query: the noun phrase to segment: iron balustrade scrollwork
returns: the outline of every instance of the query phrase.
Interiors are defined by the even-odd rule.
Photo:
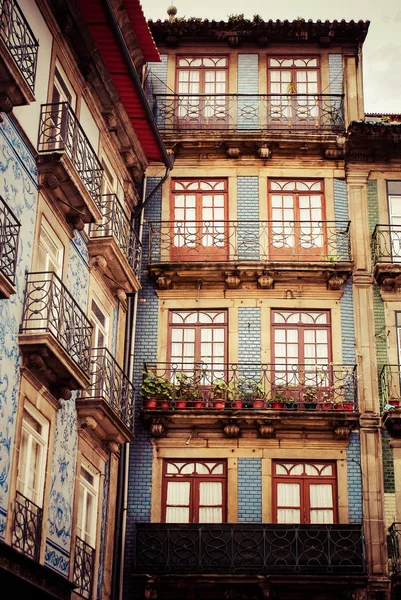
[[[388,364],[383,366],[380,372],[379,380],[381,393],[382,403],[384,407],[390,405],[394,402],[401,404],[401,365],[397,364]]]
[[[99,205],[103,175],[103,168],[90,142],[72,108],[68,102],[45,104],[41,105],[38,139],[38,152],[43,153],[58,152],[65,152],[73,164],[82,182],[95,203]]]
[[[32,92],[34,92],[37,63],[37,59],[39,43],[35,38],[33,33],[23,13],[16,0],[0,0],[0,35],[29,87]]]
[[[137,523],[136,528],[134,568],[135,573],[184,574],[188,573],[263,574],[309,574],[356,575],[365,573],[363,529],[361,524],[302,525],[276,524],[187,524]]]
[[[279,262],[301,262],[338,263],[351,261],[350,234],[350,221],[253,221],[249,220],[227,221],[177,221],[149,221],[149,263],[200,261],[224,261],[231,262],[246,261]]]
[[[101,195],[99,207],[102,214],[102,220],[99,224],[90,224],[90,236],[92,239],[108,237],[110,236],[115,238],[118,245],[135,275],[139,278],[140,270],[141,256],[142,246],[133,226],[123,207],[115,194]]]
[[[90,364],[90,373],[91,383],[84,393],[84,397],[89,398],[102,398],[107,402],[129,429],[133,429],[134,412],[135,404],[135,390],[133,385],[107,348],[96,348],[92,350]]]
[[[21,224],[8,206],[0,196],[0,270],[10,281],[14,286],[15,280],[19,238]]]
[[[93,548],[83,540],[77,536],[76,538],[74,564],[73,577],[73,581],[77,586],[76,593],[85,598],[91,598],[93,589],[95,549]]]
[[[372,236],[371,246],[372,250],[372,260],[373,264],[382,263],[401,263],[401,225],[387,225],[377,224],[374,229]]]
[[[20,552],[36,561],[40,560],[39,559],[42,529],[43,510],[33,502],[17,491],[15,502],[12,536],[12,546]]]
[[[357,411],[357,365],[331,364],[295,364],[288,366],[277,364],[249,363],[217,363],[211,364],[194,361],[188,358],[183,358],[182,362],[173,362],[144,364],[141,395],[144,399],[144,407],[149,408],[147,401],[152,397],[151,391],[155,391],[156,406],[150,407],[174,410],[181,408],[203,408],[238,409],[251,409],[310,410],[340,410]]]
[[[207,130],[235,131],[282,130],[288,129],[317,131],[324,130],[345,130],[343,96],[339,94],[177,94],[155,94],[154,99],[154,113],[159,129],[166,131]]]
[[[92,325],[84,312],[79,306],[74,298],[57,275],[53,272],[32,272],[26,274],[26,285],[23,309],[22,323],[20,327],[20,332],[50,332],[85,374],[89,376],[92,329]]]

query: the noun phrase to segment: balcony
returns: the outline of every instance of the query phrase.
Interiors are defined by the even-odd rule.
[[[39,45],[27,21],[16,0],[0,0],[0,112],[10,112],[14,106],[26,105],[35,100],[34,92],[38,49]]]
[[[139,289],[139,281],[141,257],[141,243],[123,207],[115,194],[102,195],[99,206],[102,216],[101,222],[97,224],[91,224],[89,232],[90,238],[88,245],[89,254],[94,262],[103,268],[106,281],[111,288],[121,288],[130,293]]]
[[[84,598],[92,598],[93,583],[94,575],[94,568],[95,550],[81,538],[77,537],[76,540],[74,561],[73,582],[78,588],[74,592]]]
[[[362,524],[310,525],[258,524],[189,524],[137,523],[136,528],[134,570],[136,574],[180,575],[195,574],[232,574],[286,575],[290,576],[309,575],[352,576],[365,574],[365,568]]]
[[[372,248],[372,260],[375,279],[383,291],[394,291],[401,286],[401,226],[397,225],[387,225],[377,224],[373,232],[371,244]]]
[[[168,427],[187,427],[195,422],[200,426],[208,424],[222,430],[226,437],[239,437],[243,430],[256,427],[260,437],[274,437],[281,434],[296,420],[299,426],[302,421],[305,429],[331,429],[338,438],[347,437],[358,418],[356,365],[315,365],[299,364],[287,367],[273,364],[230,363],[211,366],[204,363],[171,363],[144,364],[142,388],[140,394],[143,399],[142,419],[149,425],[151,434],[155,437],[163,437]]]
[[[84,313],[60,279],[54,272],[40,273],[35,272],[26,274],[26,285],[22,321],[20,328],[19,341],[25,364],[50,391],[58,398],[70,399],[72,390],[85,388],[89,385],[90,351],[92,325]]]
[[[17,493],[15,503],[12,537],[12,547],[21,553],[29,557],[35,561],[39,561],[42,527],[43,510],[30,500],[18,492]]]
[[[20,230],[21,224],[1,197],[0,198],[0,298],[5,299],[16,293],[15,285],[15,281]]]
[[[292,278],[299,283],[299,278],[327,282],[329,289],[340,289],[351,272],[352,264],[350,244],[350,221],[259,221],[149,221],[149,266],[160,288],[167,288],[173,283],[202,280],[224,283],[229,288],[238,288],[251,282],[261,288],[271,288],[281,280],[287,282]]]
[[[391,437],[397,438],[401,438],[401,365],[384,365],[380,373],[380,384],[383,414],[382,418],[383,423]]]
[[[218,95],[196,94],[155,94],[154,113],[156,121],[165,141],[192,147],[221,139],[227,142],[227,152],[229,156],[237,157],[243,149],[245,141],[248,155],[251,141],[255,142],[258,151],[270,142],[274,143],[275,153],[280,152],[280,142],[299,144],[307,135],[309,143],[324,144],[331,147],[332,157],[341,158],[343,154],[335,143],[337,135],[345,131],[343,96],[334,94],[222,94]],[[269,158],[263,152],[260,157]],[[230,148],[235,148],[234,153],[230,152]]]
[[[92,350],[90,361],[90,386],[82,392],[80,398],[77,399],[76,404],[79,419],[85,428],[90,422],[92,428],[96,422],[96,435],[102,440],[113,441],[119,444],[130,441],[132,437],[135,402],[135,391],[131,382],[124,373],[109,351],[105,348],[96,348]]]
[[[38,150],[39,154],[37,161],[41,184],[61,211],[72,229],[82,230],[86,223],[101,221],[101,214],[99,206],[103,174],[103,168],[83,129],[70,105],[66,101],[56,104],[50,104],[42,105],[39,125],[38,142]]]

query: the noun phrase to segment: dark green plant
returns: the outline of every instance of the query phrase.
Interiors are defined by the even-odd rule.
[[[155,398],[159,400],[171,400],[173,396],[174,387],[170,380],[155,374],[149,371],[143,371],[143,376],[140,394],[143,398],[148,399]]]

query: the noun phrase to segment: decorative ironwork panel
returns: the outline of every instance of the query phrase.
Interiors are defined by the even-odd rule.
[[[343,95],[337,94],[269,94],[263,95],[241,94],[166,94],[168,95],[156,94],[154,108],[156,121],[160,129],[174,131],[197,130],[219,130],[238,131],[290,129],[318,131],[323,130],[344,130],[344,118]]]
[[[401,365],[397,364],[393,365],[384,365],[381,370],[380,375],[380,382],[381,394],[383,406],[391,406],[392,404],[396,406],[401,403]]]
[[[137,523],[136,528],[136,540],[134,566],[134,571],[138,573],[245,573],[275,574],[279,573],[296,574],[317,574],[326,573],[342,575],[349,574],[364,574],[365,568],[362,525],[316,525],[238,524],[159,524]]]
[[[141,243],[123,207],[115,194],[101,195],[100,208],[102,215],[102,219],[101,223],[90,225],[90,237],[95,238],[114,237],[118,245],[128,262],[135,275],[139,277],[140,273],[141,253],[142,248]]]
[[[251,409],[310,410],[337,410],[358,411],[356,365],[331,364],[317,365],[305,364],[283,365],[247,363],[217,363],[213,365],[192,361],[187,356],[182,362],[158,363],[144,366],[141,394],[145,407],[170,409],[189,408]],[[148,407],[148,400],[154,401],[152,405]]]
[[[27,21],[16,0],[0,0],[0,35],[19,69],[32,92],[34,92],[38,50],[39,44],[35,38],[31,29]]]
[[[39,561],[42,527],[42,520],[43,512],[41,508],[17,491],[16,496],[14,514],[12,538],[12,545],[15,549],[36,561]]]
[[[377,224],[373,232],[371,245],[372,247],[372,259],[374,264],[382,262],[387,263],[401,263],[401,226],[397,225],[385,225]]]
[[[80,538],[76,538],[75,552],[73,578],[73,582],[79,587],[74,592],[85,598],[91,598],[92,594],[94,573],[94,566],[95,550]]]
[[[50,332],[82,370],[89,376],[92,327],[90,321],[57,275],[53,272],[40,273],[36,272],[26,274],[26,283],[21,332]]]
[[[3,199],[0,196],[0,271],[9,279],[12,284],[15,284],[15,280],[17,257],[18,252],[19,236],[21,224],[20,223]]]
[[[38,151],[44,153],[60,151],[65,152],[70,159],[84,185],[94,201],[99,205],[103,174],[103,168],[90,142],[71,107],[68,102],[62,102],[42,105],[39,125],[38,144]]]
[[[241,260],[263,262],[301,262],[336,263],[351,261],[350,238],[350,221],[208,221],[203,221],[153,221],[149,223],[149,264],[167,262],[209,262],[218,261],[237,262]]]
[[[133,426],[135,402],[135,389],[132,383],[124,373],[107,348],[96,348],[92,350],[90,365],[90,370],[91,384],[85,391],[84,396],[87,398],[103,398],[113,409],[118,415],[121,420],[132,430]]]

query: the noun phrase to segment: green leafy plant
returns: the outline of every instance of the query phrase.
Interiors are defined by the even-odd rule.
[[[154,399],[162,401],[171,401],[173,395],[174,387],[170,380],[160,376],[158,376],[150,371],[143,371],[143,376],[140,394],[145,400],[149,400]]]
[[[177,397],[182,401],[192,402],[198,400],[200,394],[199,383],[199,379],[195,376],[190,376],[183,372],[176,374],[176,385]]]

